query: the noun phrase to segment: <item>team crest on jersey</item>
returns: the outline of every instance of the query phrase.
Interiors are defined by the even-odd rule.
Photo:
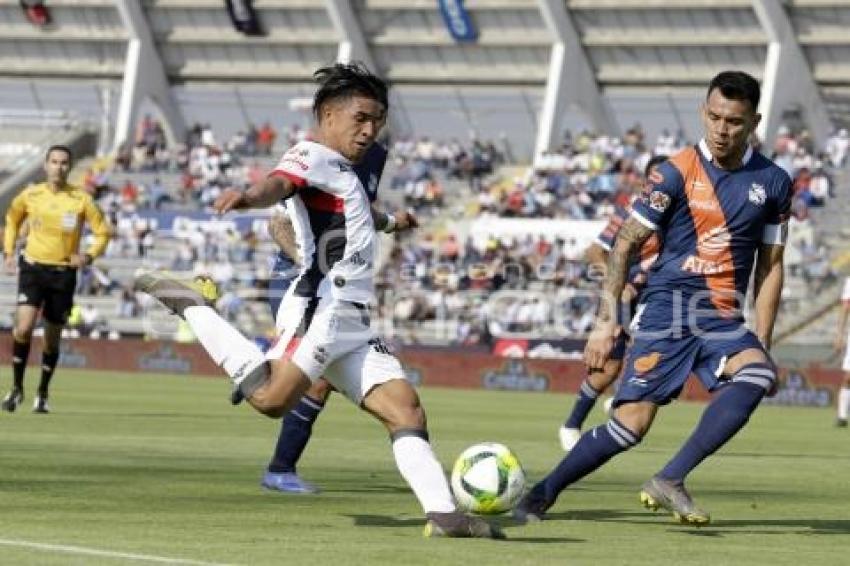
[[[669,208],[671,201],[669,195],[660,191],[652,191],[649,195],[648,199],[649,203],[649,207],[658,212],[663,213]]]
[[[766,192],[763,186],[753,182],[749,191],[749,201],[757,206],[761,206],[765,203],[766,199]]]

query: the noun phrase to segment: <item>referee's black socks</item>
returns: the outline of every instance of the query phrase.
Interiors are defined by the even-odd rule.
[[[14,389],[19,390],[23,389],[24,374],[29,355],[31,342],[20,342],[15,338],[13,333],[12,363],[13,369]]]
[[[49,385],[59,358],[60,354],[59,352],[50,352],[44,351],[42,357],[42,370],[40,383],[38,389],[38,395],[43,398],[47,398]]]

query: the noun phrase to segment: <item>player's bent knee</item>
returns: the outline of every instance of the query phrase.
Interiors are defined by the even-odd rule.
[[[657,406],[647,402],[630,402],[619,405],[614,412],[614,419],[627,429],[638,438],[642,438],[650,428],[657,410]]]
[[[391,407],[384,411],[381,416],[385,423],[388,430],[393,431],[407,429],[425,429],[427,426],[427,420],[423,407],[418,406],[399,406]]]
[[[34,330],[35,324],[19,324],[14,327],[13,334],[14,339],[19,342],[27,342],[31,341]]]
[[[776,372],[772,364],[766,363],[750,363],[739,368],[734,374],[731,379],[731,383],[747,383],[763,388],[766,394],[770,392],[776,387],[777,381],[777,377]]]
[[[764,364],[771,365],[770,361],[762,350],[754,348],[749,348],[732,356],[725,365],[723,373],[728,376],[736,374],[746,366],[753,364]]]

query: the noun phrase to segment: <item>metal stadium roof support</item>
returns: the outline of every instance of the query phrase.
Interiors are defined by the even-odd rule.
[[[116,0],[116,6],[129,36],[124,76],[114,138],[114,148],[130,139],[140,104],[147,97],[160,112],[164,127],[170,143],[183,139],[186,129],[184,117],[174,97],[169,81],[145,16],[138,2],[134,0]]]
[[[803,119],[816,140],[825,140],[832,131],[832,123],[808,62],[799,44],[794,30],[782,4],[773,0],[753,0],[753,9],[768,36],[769,41],[762,86],[762,96],[759,110],[763,116],[757,132],[761,140],[772,140],[782,120],[782,113],[795,105],[803,114]]]
[[[338,46],[337,61],[345,63],[352,61],[361,61],[374,73],[384,76],[384,74],[377,64],[357,16],[352,9],[350,0],[325,0],[325,4],[329,18],[340,37]],[[400,134],[397,113],[391,112],[388,117],[390,130]],[[399,108],[402,103],[394,91],[390,91],[391,107]]]
[[[353,60],[363,61],[374,73],[378,71],[375,62],[360,25],[349,1],[345,0],[324,0],[331,21],[340,36],[337,58],[338,62],[349,62]]]
[[[617,123],[598,85],[595,74],[585,53],[581,40],[570,18],[563,0],[538,0],[542,16],[554,39],[551,49],[549,70],[543,104],[540,114],[533,160],[537,161],[544,152],[554,147],[560,134],[561,119],[566,108],[571,105],[579,107],[590,119],[597,130],[613,134],[618,132]]]

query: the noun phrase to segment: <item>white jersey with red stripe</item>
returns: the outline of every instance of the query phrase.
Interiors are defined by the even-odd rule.
[[[374,275],[377,241],[369,198],[350,161],[337,152],[321,144],[303,140],[288,150],[270,174],[285,177],[297,186],[297,192],[287,203],[287,209],[293,221],[298,244],[304,259],[300,275],[290,289],[292,295],[305,298],[324,297],[364,304],[374,302]]]

